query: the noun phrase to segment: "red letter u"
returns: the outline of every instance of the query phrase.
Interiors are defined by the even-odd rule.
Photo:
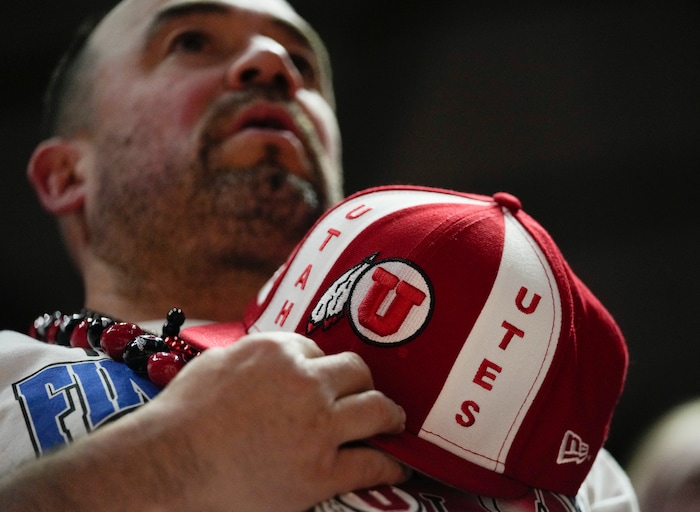
[[[413,306],[419,306],[426,297],[425,293],[380,267],[377,267],[372,274],[373,284],[358,309],[358,320],[361,325],[380,336],[386,336],[396,333],[404,322]],[[392,289],[396,289],[396,294],[383,316],[378,313],[379,309],[389,293]]]

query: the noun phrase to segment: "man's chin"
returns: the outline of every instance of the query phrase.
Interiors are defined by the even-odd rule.
[[[231,204],[226,197],[219,198],[230,204],[239,214],[256,216],[260,214],[270,215],[275,221],[282,221],[290,215],[295,218],[300,215],[320,215],[322,206],[325,202],[321,192],[309,181],[289,172],[285,168],[272,164],[263,164],[247,169],[221,169],[211,175],[209,186],[214,186],[222,192],[226,193],[235,204]]]
[[[276,166],[266,165],[250,169],[219,169],[209,174],[203,190],[199,190],[193,200],[197,211],[201,212],[200,223],[218,222],[220,227],[219,236],[234,237],[239,241],[254,247],[272,244],[282,245],[281,250],[288,252],[304,235],[323,212],[326,198],[309,182]]]

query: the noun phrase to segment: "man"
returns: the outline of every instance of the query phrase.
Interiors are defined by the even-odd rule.
[[[147,2],[122,2],[96,30],[79,60],[64,102],[49,121],[49,138],[35,150],[28,174],[45,208],[59,217],[66,241],[84,277],[86,307],[134,322],[162,317],[175,303],[192,317],[220,320],[240,319],[241,307],[279,265],[320,212],[341,198],[338,130],[332,107],[330,73],[322,45],[288,5],[282,2]],[[235,298],[227,291],[240,290]]]
[[[325,51],[312,31],[284,0],[248,1],[124,0],[101,21],[58,86],[47,140],[36,149],[29,165],[29,177],[44,207],[58,218],[68,248],[84,278],[86,308],[129,322],[161,321],[172,306],[181,307],[190,318],[224,321],[240,318],[243,306],[278,266],[319,214],[341,197],[339,141]],[[380,452],[348,443],[382,432],[399,432],[404,420],[403,410],[372,387],[371,375],[356,355],[325,357],[308,339],[282,334],[263,336],[198,358],[156,401],[115,422],[110,421],[155,396],[155,390],[83,350],[29,343],[13,333],[3,333],[3,371],[3,484],[0,502],[2,510],[146,510],[157,506],[198,510],[299,510],[338,493],[376,484],[397,482],[405,476],[400,464]],[[101,379],[100,390],[116,386],[113,411],[98,413],[91,409],[89,378]],[[21,462],[44,455],[105,423],[111,423],[68,448],[16,471]],[[59,383],[58,374],[72,381],[70,387]],[[46,400],[39,408],[37,393]]]

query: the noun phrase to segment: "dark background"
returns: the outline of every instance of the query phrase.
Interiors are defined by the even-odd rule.
[[[670,406],[700,394],[700,342],[695,324],[700,318],[700,279],[695,181],[700,167],[700,76],[700,8],[697,2],[670,1],[550,3],[541,1],[473,6],[472,2],[392,0],[297,0],[293,5],[314,24],[325,39],[334,60],[339,119],[343,133],[347,193],[373,185],[396,182],[432,185],[489,194],[503,189],[519,196],[526,210],[552,233],[574,269],[615,315],[628,340],[631,362],[627,387],[615,417],[608,448],[624,464],[642,428]],[[75,310],[82,304],[78,279],[62,248],[52,220],[39,209],[23,173],[36,138],[41,90],[73,27],[88,9],[112,3],[104,0],[4,2],[0,10],[2,20],[0,154],[5,170],[1,172],[0,328],[24,329],[39,313],[56,309]]]

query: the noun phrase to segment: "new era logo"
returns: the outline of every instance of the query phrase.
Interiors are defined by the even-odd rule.
[[[557,459],[557,464],[562,464],[574,462],[580,464],[586,461],[589,456],[589,445],[583,441],[580,436],[569,430],[565,434],[560,447]]]

